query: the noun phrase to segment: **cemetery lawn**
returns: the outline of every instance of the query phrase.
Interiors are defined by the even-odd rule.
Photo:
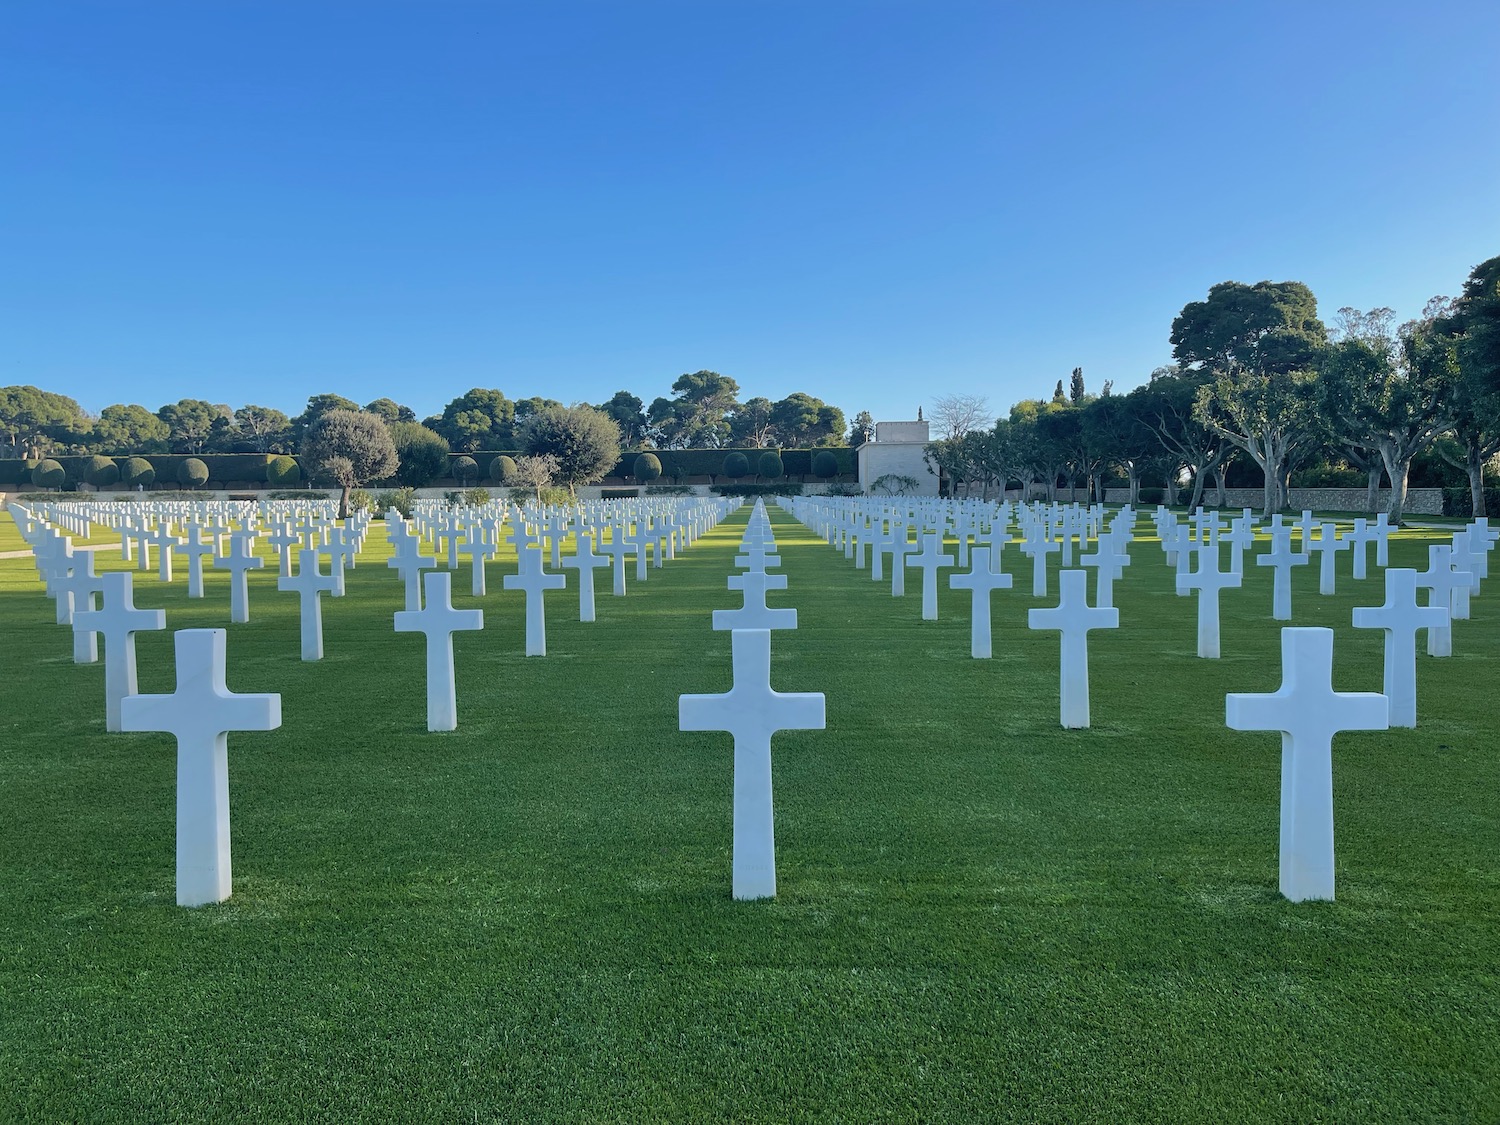
[[[548,597],[548,658],[523,657],[521,595],[500,590],[514,556],[490,564],[485,631],[456,635],[459,730],[425,731],[422,637],[391,629],[403,597],[378,523],[343,600],[324,600],[325,660],[301,663],[295,595],[275,593],[274,567],[251,575],[251,624],[229,626],[226,573],[210,572],[206,600],[188,601],[183,563],[170,587],[138,574],[136,605],[167,608],[169,628],[228,627],[229,687],[283,695],[280,731],[229,735],[234,894],[226,904],[189,910],[174,905],[174,748],[169,736],[104,733],[102,665],[79,666],[27,559],[0,560],[0,627],[9,653],[0,685],[0,1121],[491,1122],[1476,1122],[1500,1120],[1500,717],[1500,577],[1455,627],[1454,658],[1419,661],[1419,728],[1335,739],[1338,901],[1293,905],[1277,895],[1278,738],[1225,730],[1224,693],[1275,691],[1281,672],[1268,569],[1247,566],[1246,588],[1223,594],[1223,660],[1195,658],[1195,602],[1176,595],[1147,520],[1115,594],[1123,628],[1090,634],[1093,729],[1058,726],[1058,634],[1026,631],[1030,595],[1030,562],[1005,552],[1019,588],[994,595],[995,659],[969,659],[968,593],[941,590],[939,622],[920,621],[920,572],[911,570],[904,600],[773,508],[789,590],[768,601],[798,608],[800,629],[773,635],[773,686],[827,694],[827,730],[779,734],[774,741],[779,898],[750,904],[730,901],[730,737],[677,732],[677,695],[729,689],[729,636],[711,631],[710,610],[739,604],[723,585],[748,508],[618,600],[598,576],[598,623],[578,624],[576,586]],[[1338,595],[1318,597],[1316,563],[1294,573],[1296,623],[1336,628],[1336,688],[1380,690],[1381,634],[1350,629],[1350,608],[1383,600],[1376,576],[1357,584],[1340,556]],[[172,642],[169,632],[138,635],[141,691],[172,690]],[[1392,565],[1423,566],[1433,532],[1407,531],[1392,543]],[[21,546],[9,518],[0,516],[0,551]],[[453,603],[473,607],[462,567]],[[110,548],[99,568],[127,567]]]

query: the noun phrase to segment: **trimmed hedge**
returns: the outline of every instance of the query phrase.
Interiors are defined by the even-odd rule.
[[[640,453],[633,461],[631,475],[638,480],[645,482],[653,481],[661,477],[664,471],[664,465],[662,461],[655,453]]]
[[[196,457],[188,457],[177,466],[176,477],[178,483],[190,487],[201,487],[206,484],[209,479],[209,474],[207,466],[204,461]]]
[[[757,475],[774,480],[780,479],[788,475],[783,458],[776,451],[768,450],[761,454],[756,463]]]
[[[723,475],[736,480],[749,475],[750,469],[748,457],[743,453],[736,451],[725,456],[721,471]]]
[[[811,459],[812,471],[815,476],[825,479],[836,476],[840,472],[837,458],[831,451],[826,449],[817,451]]]
[[[55,488],[59,489],[69,482],[69,475],[63,466],[56,460],[48,458],[38,463],[30,472],[31,482],[38,487],[51,489]]]
[[[299,463],[291,456],[281,455],[271,459],[266,468],[265,480],[268,484],[279,487],[295,485],[301,481],[303,475]]]
[[[757,460],[765,452],[776,452],[782,459],[788,477],[810,477],[814,476],[813,459],[820,454],[829,453],[836,459],[837,475],[855,475],[857,467],[853,449],[844,445],[809,449],[770,449],[750,447],[736,448],[668,450],[652,449],[623,452],[620,459],[606,475],[617,480],[637,479],[633,468],[639,456],[650,454],[660,462],[662,477],[676,480],[691,477],[715,478],[733,475],[727,472],[726,461],[735,454],[746,457],[748,469],[745,476],[754,473]],[[488,450],[469,453],[493,481],[493,460],[499,457],[515,458],[523,454],[513,450]],[[456,478],[451,462],[466,454],[454,453],[450,455],[450,476]]]
[[[799,482],[784,481],[771,484],[732,484],[711,486],[711,491],[717,495],[729,497],[788,496],[794,496],[803,494],[803,485]]]
[[[121,467],[121,479],[129,487],[149,488],[156,482],[156,470],[149,460],[141,457],[130,457],[125,460]]]

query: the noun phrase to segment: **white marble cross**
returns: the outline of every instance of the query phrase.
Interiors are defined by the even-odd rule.
[[[1331,686],[1334,632],[1324,628],[1283,628],[1282,633],[1283,682],[1277,693],[1226,695],[1226,724],[1231,729],[1243,731],[1279,731],[1282,735],[1282,763],[1280,853],[1280,893],[1293,902],[1334,898],[1334,848],[1331,743],[1335,733],[1350,730],[1383,730],[1389,727],[1389,700],[1379,693],[1337,693]]]
[[[162,519],[150,535],[150,541],[158,550],[158,575],[160,581],[169,582],[173,581],[173,548],[182,543],[181,539],[171,533],[170,524],[166,519]],[[143,558],[147,554],[143,551]]]
[[[231,623],[245,623],[249,621],[247,571],[262,568],[265,561],[253,554],[254,531],[238,530],[230,534],[229,553],[224,556],[213,556],[213,566],[230,570],[231,614]]]
[[[524,547],[518,560],[519,573],[503,577],[503,588],[507,590],[522,590],[526,596],[525,655],[530,656],[546,656],[546,631],[544,594],[546,590],[566,588],[566,575],[544,572],[541,548],[537,546]]]
[[[951,575],[949,581],[950,589],[969,589],[971,593],[971,657],[978,659],[992,658],[991,594],[996,589],[1011,589],[1013,582],[1012,575],[994,572],[990,567],[990,548],[976,545],[970,551],[971,571]]]
[[[185,554],[188,560],[188,598],[204,598],[203,571],[203,562],[205,557],[212,559],[216,553],[216,541],[211,537],[205,540],[202,527],[195,523],[187,523],[184,529],[186,536],[185,540],[179,540],[175,549]]]
[[[1199,546],[1199,568],[1186,575],[1179,575],[1176,580],[1179,593],[1184,589],[1198,591],[1197,624],[1198,629],[1197,654],[1200,658],[1218,659],[1220,655],[1220,592],[1226,588],[1240,588],[1242,575],[1218,570],[1219,546],[1215,543]]]
[[[1320,526],[1320,534],[1318,540],[1304,544],[1307,552],[1317,551],[1320,555],[1320,579],[1319,594],[1324,595],[1333,595],[1336,591],[1336,576],[1335,565],[1338,552],[1349,549],[1351,545],[1349,540],[1338,538],[1336,524],[1324,522]]]
[[[120,731],[120,704],[125,697],[135,694],[137,687],[134,634],[138,631],[166,629],[165,612],[159,609],[139,609],[133,606],[133,575],[128,572],[111,572],[101,576],[101,607],[97,610],[77,610],[74,614],[72,627],[104,635],[105,657],[106,731]]]
[[[1275,568],[1273,572],[1273,607],[1272,616],[1274,620],[1284,621],[1292,619],[1291,586],[1291,567],[1309,564],[1310,556],[1291,550],[1291,528],[1278,525],[1271,528],[1271,548],[1269,552],[1256,558],[1257,566]]]
[[[613,596],[620,597],[626,595],[626,570],[625,563],[626,557],[633,549],[632,544],[625,539],[623,526],[615,524],[609,540],[601,543],[600,550],[612,560]]]
[[[1096,541],[1096,550],[1091,553],[1080,553],[1079,562],[1082,567],[1096,568],[1096,606],[1100,608],[1113,608],[1112,591],[1114,581],[1123,576],[1123,569],[1131,563],[1130,555],[1116,549],[1115,540],[1113,534],[1102,534]]]
[[[279,577],[291,577],[291,548],[300,542],[300,537],[290,529],[290,525],[283,523],[274,528],[267,540],[277,552]]]
[[[679,697],[679,729],[683,731],[728,731],[734,739],[732,894],[735,899],[772,898],[776,893],[771,738],[779,730],[825,729],[825,700],[822,693],[779,693],[770,687],[771,634],[768,630],[732,630],[733,688],[727,694],[683,695]]]
[[[456,689],[452,635],[455,631],[481,630],[483,626],[483,610],[455,610],[451,604],[451,575],[445,571],[436,571],[423,576],[424,606],[418,611],[397,611],[394,616],[395,632],[422,632],[426,637],[427,728],[430,732],[454,730],[457,726]]]
[[[938,620],[937,598],[939,569],[953,567],[954,556],[943,551],[943,538],[941,532],[932,532],[923,537],[922,550],[906,559],[906,564],[922,569],[922,620]]]
[[[1047,554],[1060,551],[1060,544],[1037,536],[1025,541],[1020,548],[1021,552],[1030,556],[1033,562],[1033,576],[1032,597],[1046,597],[1048,592]]]
[[[1427,570],[1418,574],[1416,582],[1418,587],[1429,590],[1429,605],[1443,608],[1448,611],[1450,624],[1428,628],[1427,654],[1434,657],[1450,657],[1452,653],[1452,609],[1455,593],[1458,588],[1472,586],[1476,581],[1470,572],[1454,570],[1451,560],[1451,547],[1446,544],[1431,544],[1429,548],[1429,565]]]
[[[1449,614],[1446,606],[1419,606],[1416,593],[1418,576],[1416,570],[1394,568],[1385,570],[1385,603],[1378,607],[1358,607],[1353,610],[1353,628],[1384,630],[1384,674],[1383,691],[1390,701],[1390,726],[1412,728],[1417,725],[1416,692],[1416,633],[1423,629],[1441,628],[1449,624]]]
[[[579,570],[579,621],[585,623],[595,622],[596,618],[595,596],[593,570],[610,566],[611,559],[608,555],[595,554],[593,550],[593,535],[579,531],[577,537],[577,546],[573,555],[564,557],[561,562],[562,568]]]
[[[485,536],[471,532],[460,550],[470,556],[471,574],[471,595],[475,597],[486,596],[487,590],[485,562],[497,553],[495,545]]]
[[[406,611],[415,611],[421,608],[421,593],[420,576],[423,569],[434,568],[437,564],[436,558],[420,554],[421,540],[417,535],[393,538],[395,553],[387,561],[387,566],[397,570],[404,583],[405,595],[404,607]]]
[[[1087,633],[1096,628],[1119,628],[1119,612],[1113,608],[1090,607],[1087,602],[1087,572],[1078,569],[1060,571],[1060,606],[1028,610],[1028,627],[1032,629],[1055,629],[1061,632],[1060,673],[1060,717],[1062,727],[1071,729],[1088,728],[1090,722]]]
[[[132,695],[122,701],[122,730],[137,732],[169,732],[177,741],[176,846],[176,892],[178,906],[195,906],[222,901],[230,896],[232,886],[229,820],[227,733],[233,731],[270,731],[282,724],[279,694],[236,694],[226,688],[226,633],[220,629],[179,630],[174,637],[176,656],[176,691],[167,695]]]
[[[905,596],[904,581],[907,557],[912,551],[913,546],[908,539],[905,525],[896,525],[892,530],[892,535],[889,546],[891,557],[891,588],[892,596],[901,597]]]
[[[322,660],[323,648],[321,608],[321,593],[334,590],[334,577],[320,573],[319,564],[320,558],[316,548],[302,548],[298,553],[297,570],[292,577],[278,578],[278,591],[295,592],[299,595],[301,660],[306,661]]]
[[[1388,564],[1388,541],[1391,534],[1396,529],[1389,524],[1389,516],[1387,512],[1377,513],[1375,522],[1371,529],[1376,541],[1376,565],[1385,568]]]
[[[60,609],[67,604],[67,624],[73,625],[75,614],[95,609],[95,595],[103,590],[103,576],[95,575],[93,551],[82,550],[72,557],[72,567],[55,579],[57,597]],[[74,627],[73,659],[75,663],[95,663],[98,659],[97,632]]]
[[[797,629],[797,612],[795,608],[771,608],[766,605],[765,596],[767,590],[787,589],[787,577],[783,574],[768,574],[763,571],[751,571],[742,574],[729,576],[727,582],[728,588],[743,591],[743,603],[740,608],[731,610],[714,610],[712,616],[712,628],[717,631],[743,629]]]

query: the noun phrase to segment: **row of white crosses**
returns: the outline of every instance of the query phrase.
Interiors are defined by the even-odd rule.
[[[770,687],[771,630],[797,628],[795,609],[767,608],[765,591],[786,589],[786,576],[767,573],[781,564],[764,503],[758,500],[747,524],[734,564],[747,569],[728,578],[728,588],[742,591],[743,605],[737,610],[714,611],[713,629],[731,631],[733,686],[727,694],[683,695],[679,697],[679,729],[683,731],[726,731],[733,735],[733,801],[732,896],[736,899],[756,899],[776,896],[776,879],[771,738],[779,730],[825,729],[825,697],[820,693],[780,693]]]

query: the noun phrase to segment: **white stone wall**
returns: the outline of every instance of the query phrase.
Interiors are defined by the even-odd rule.
[[[859,485],[864,492],[869,493],[875,480],[888,474],[912,477],[919,483],[911,495],[937,496],[939,489],[938,475],[927,465],[924,455],[926,442],[890,442],[878,441],[865,443],[857,452]]]
[[[1288,494],[1288,510],[1305,510],[1347,512],[1361,514],[1367,512],[1367,489],[1363,487],[1344,488],[1291,488]],[[1404,512],[1409,515],[1441,515],[1443,496],[1440,488],[1408,488]],[[1264,500],[1263,488],[1230,488],[1225,490],[1225,507],[1235,509],[1249,507],[1259,512]],[[1128,498],[1128,489],[1105,489],[1106,502],[1123,504]],[[1390,490],[1383,489],[1378,492],[1377,512],[1389,508]],[[1179,494],[1179,502],[1185,504],[1191,497],[1191,488],[1183,488]],[[1205,489],[1204,504],[1211,504],[1217,493],[1210,487]]]

